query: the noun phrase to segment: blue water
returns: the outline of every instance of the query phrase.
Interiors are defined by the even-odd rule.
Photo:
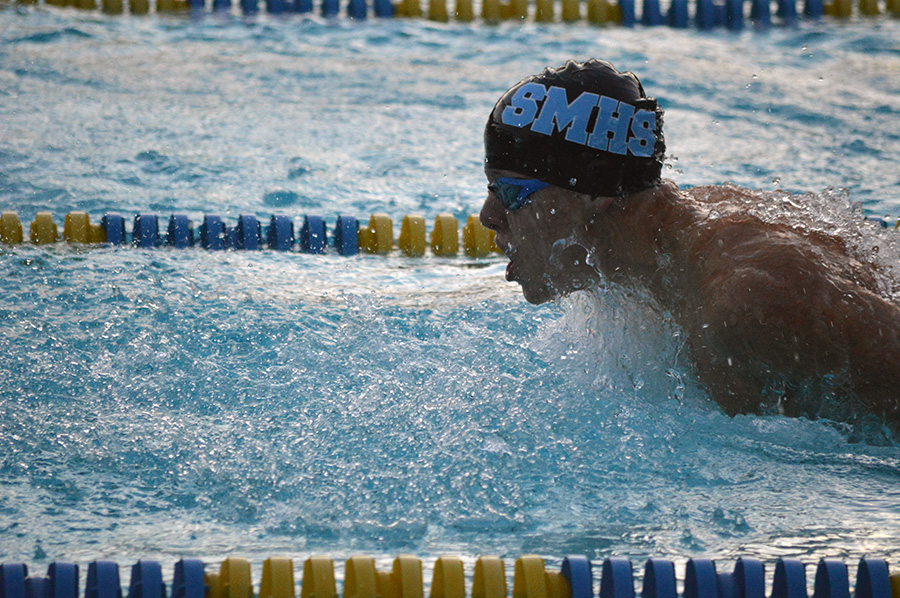
[[[900,451],[875,421],[856,428],[824,421],[721,414],[694,379],[678,330],[642,299],[612,288],[576,295],[549,306],[530,307],[503,277],[504,259],[307,256],[299,254],[79,248],[60,246],[0,249],[0,561],[74,560],[200,557],[212,562],[228,554],[250,557],[413,553],[428,559],[443,554],[630,556],[803,558],[900,555]],[[900,21],[885,18],[731,33],[571,26],[434,24],[424,21],[325,22],[316,18],[137,18],[0,4],[0,208],[16,210],[26,225],[38,210],[89,212],[95,220],[105,212],[220,213],[234,222],[239,214],[367,214],[452,213],[461,219],[478,210],[484,195],[480,133],[497,96],[522,77],[571,57],[601,57],[637,73],[667,111],[668,175],[681,185],[732,182],[769,192],[757,208],[764,217],[842,234],[859,255],[884,265],[886,295],[897,291],[899,250],[895,233],[864,222],[863,216],[900,216]]]

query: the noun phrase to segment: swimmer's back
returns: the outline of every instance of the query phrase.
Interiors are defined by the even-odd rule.
[[[753,197],[750,191],[727,187],[717,188],[701,187],[685,193],[694,200],[692,223],[684,228],[685,300],[682,321],[689,334],[700,374],[724,408],[731,413],[768,411],[777,408],[793,415],[818,415],[823,392],[852,411],[856,400],[867,410],[900,422],[897,399],[900,395],[900,308],[877,294],[877,281],[872,267],[850,256],[842,239],[822,234],[805,235],[781,225],[765,223],[740,207]]]

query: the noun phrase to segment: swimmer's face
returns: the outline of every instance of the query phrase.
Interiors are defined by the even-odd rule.
[[[515,209],[506,207],[494,190],[489,190],[480,215],[481,224],[496,232],[495,242],[510,260],[506,273],[507,280],[518,282],[527,301],[538,304],[596,283],[599,277],[597,271],[587,263],[587,251],[583,242],[584,234],[597,206],[590,196],[551,186],[537,190],[528,197],[529,202]],[[524,175],[510,171],[485,169],[489,185],[500,179],[528,179]]]

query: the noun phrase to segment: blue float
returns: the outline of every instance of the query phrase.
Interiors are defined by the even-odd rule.
[[[218,11],[230,11],[232,4],[231,0],[213,0],[213,10]]]
[[[117,563],[111,561],[100,560],[89,563],[84,598],[122,598],[122,590],[119,577],[119,569]]]
[[[300,250],[305,253],[321,254],[325,253],[326,239],[326,229],[324,221],[320,216],[305,216],[303,225],[300,234]]]
[[[0,566],[0,598],[25,598],[25,581],[27,577],[27,565],[20,563],[7,563]]]
[[[273,215],[270,220],[270,223],[267,229],[267,244],[270,249],[281,251],[291,251],[294,241],[294,228],[292,220],[288,217],[284,215]]]
[[[170,218],[167,231],[167,241],[168,245],[181,249],[193,246],[194,242],[192,224],[186,215],[172,215]]]
[[[247,15],[253,15],[259,13],[258,0],[240,0],[240,4],[242,12]]]
[[[716,577],[717,581],[716,591],[717,591],[718,598],[738,598],[737,591],[732,574],[726,573],[718,573]]]
[[[276,15],[282,14],[286,12],[286,6],[284,0],[266,0],[266,9],[268,13]]]
[[[570,598],[593,598],[591,564],[588,558],[581,556],[569,556],[563,559],[561,567],[561,574],[567,580],[571,593]]]
[[[619,5],[621,13],[621,24],[626,27],[633,27],[636,23],[636,19],[635,0],[619,0]]]
[[[191,10],[195,13],[199,13],[205,10],[205,0],[190,0]]]
[[[660,26],[663,22],[659,0],[644,0],[642,10],[642,16],[641,21],[644,26]]]
[[[744,7],[743,0],[726,0],[725,6],[726,16],[726,23],[727,28],[733,31],[738,31],[743,29],[744,25]]]
[[[260,225],[256,217],[251,215],[240,215],[238,223],[234,230],[234,235],[232,239],[232,245],[235,249],[254,250],[258,250],[260,243]]]
[[[756,25],[756,26],[767,27],[771,25],[771,13],[770,0],[751,0],[751,7],[750,16]]]
[[[140,560],[131,567],[131,576],[129,588],[128,598],[166,598],[165,585],[162,579],[162,571],[159,563],[151,560]]]
[[[737,598],[765,598],[765,570],[763,564],[757,559],[753,558],[741,557],[736,561],[733,577],[735,588]]]
[[[126,244],[126,238],[125,223],[124,219],[121,215],[113,213],[106,213],[101,220],[101,227],[105,230],[106,234],[107,243],[116,246],[120,246]]]
[[[314,11],[313,0],[291,0],[291,5],[290,5],[292,12],[300,14],[309,13]]]
[[[689,559],[686,566],[683,598],[717,598],[717,590],[718,582],[715,565],[713,561],[708,559]]]
[[[888,566],[886,561],[879,559],[862,558],[859,562],[856,579],[856,585],[855,598],[891,598],[892,594],[890,582],[890,576]]]
[[[648,559],[645,565],[643,583],[641,598],[677,598],[677,589],[674,565],[671,561],[663,559]]]
[[[322,17],[327,18],[333,18],[338,16],[340,12],[340,5],[339,0],[322,0],[321,9],[321,13]]]
[[[797,18],[796,0],[778,0],[777,5],[777,16],[782,19],[785,23],[790,24],[794,23]]]
[[[609,557],[603,561],[601,573],[601,580],[599,598],[634,598],[634,590],[633,573],[631,563],[628,559],[620,557]]]
[[[333,234],[334,245],[339,254],[344,256],[357,255],[359,251],[358,244],[358,221],[354,216],[338,215]]]
[[[135,216],[132,234],[132,244],[137,247],[146,248],[150,248],[157,247],[159,243],[159,234],[158,219],[156,215],[152,214],[139,214]]]
[[[849,580],[848,571],[846,564],[840,561],[831,559],[822,559],[818,565],[815,578],[813,598],[850,598]]]
[[[33,576],[25,579],[25,598],[45,598],[45,595],[47,583],[47,578],[38,576],[37,577]]]
[[[714,28],[715,24],[715,10],[712,0],[697,0],[696,8],[695,21],[697,28],[701,30],[710,30]]]
[[[366,0],[349,0],[347,11],[348,17],[359,20],[363,20],[367,18],[367,5]]]
[[[672,0],[668,13],[667,18],[669,26],[675,28],[687,28],[689,24],[688,4],[687,0]]]
[[[814,19],[821,18],[824,14],[824,8],[822,0],[805,0],[803,13],[807,17]]]
[[[717,27],[722,27],[728,25],[728,20],[727,9],[725,4],[714,0],[713,5],[714,25]]]
[[[800,560],[790,559],[779,559],[776,564],[773,582],[771,598],[807,598],[805,566]]]
[[[220,216],[214,215],[205,215],[199,231],[199,236],[201,245],[204,249],[213,250],[221,250],[225,248],[225,242],[226,232],[225,225]]]
[[[67,563],[54,561],[48,566],[47,575],[48,581],[46,598],[78,598],[78,579],[79,577],[78,566],[72,563]]]
[[[205,598],[206,590],[204,574],[204,563],[198,559],[182,559],[175,563],[172,591],[172,598]]]
[[[394,7],[391,0],[374,0],[373,7],[375,16],[382,18],[390,18],[394,16]]]

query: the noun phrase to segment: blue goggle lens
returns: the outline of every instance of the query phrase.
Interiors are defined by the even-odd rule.
[[[516,210],[534,201],[529,197],[540,190],[550,186],[548,183],[535,179],[520,179],[514,178],[502,177],[495,180],[488,185],[488,190],[496,196],[504,205],[509,210]]]

